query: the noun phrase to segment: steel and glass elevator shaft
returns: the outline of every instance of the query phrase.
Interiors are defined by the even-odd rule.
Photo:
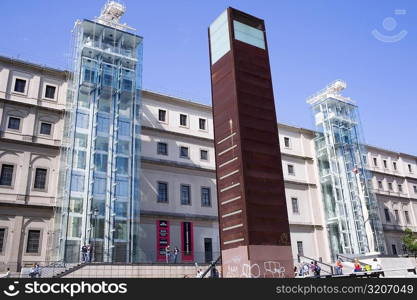
[[[345,82],[338,80],[329,85],[325,89],[310,97],[307,101],[312,107],[317,128],[317,134],[315,141],[317,160],[319,165],[321,189],[326,213],[326,222],[332,256],[333,260],[337,254],[354,254],[385,253],[384,239],[381,222],[379,218],[377,202],[371,190],[370,181],[370,175],[366,167],[366,152],[362,139],[358,109],[353,100],[339,94],[346,86]]]
[[[57,211],[56,234],[59,240],[58,256],[66,261],[80,261],[80,250],[83,245],[90,245],[92,249],[92,260],[110,262],[133,262],[138,260],[139,249],[140,157],[140,97],[142,66],[142,38],[129,32],[127,27],[114,18],[110,18],[105,14],[124,13],[124,7],[114,2],[108,2],[99,18],[94,21],[86,20],[76,22],[73,32],[74,38],[73,71],[69,84],[68,101],[65,120],[66,124],[61,166],[61,180]]]

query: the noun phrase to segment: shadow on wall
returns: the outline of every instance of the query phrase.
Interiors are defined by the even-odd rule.
[[[148,106],[143,104],[143,100],[144,98],[142,94],[142,103],[141,107],[142,111],[141,118],[141,123],[143,127],[143,125],[152,127],[158,129],[165,129],[156,117],[154,113],[151,112]]]

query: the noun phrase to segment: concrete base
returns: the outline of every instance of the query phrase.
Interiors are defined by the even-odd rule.
[[[294,277],[293,267],[294,269],[291,246],[252,245],[247,246],[240,246],[235,248],[222,251],[222,269],[223,277],[228,278],[287,278]]]

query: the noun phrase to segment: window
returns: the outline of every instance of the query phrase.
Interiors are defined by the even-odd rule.
[[[157,154],[162,155],[168,155],[168,147],[167,143],[159,142],[157,144]]]
[[[39,249],[40,241],[40,230],[29,230],[28,233],[26,251],[28,253],[38,253]]]
[[[287,169],[288,167],[288,174],[291,175],[295,175],[294,170],[294,166],[289,164],[288,163]]]
[[[86,151],[80,150],[74,150],[73,166],[79,169],[85,169],[86,167]]]
[[[200,118],[199,121],[199,129],[202,130],[206,130],[206,119],[204,119]]]
[[[94,163],[96,171],[103,172],[107,172],[107,165],[108,155],[106,154],[99,153],[95,153],[94,156]]]
[[[80,90],[78,97],[78,106],[81,107],[85,108],[89,108],[92,96],[87,92],[84,92]],[[100,103],[99,104],[100,106]]]
[[[76,133],[75,138],[75,145],[76,147],[85,148],[87,147],[87,138],[88,138],[86,134],[84,134]]]
[[[95,142],[96,150],[108,151],[108,139],[107,137],[103,137],[97,136]]]
[[[366,166],[367,164],[367,156],[365,155],[363,155],[363,162]]]
[[[87,129],[89,126],[89,115],[87,113],[77,112],[76,119],[76,127],[81,128]]]
[[[109,95],[103,93],[98,100],[98,111],[101,112],[109,113],[111,110],[111,96],[107,96]]]
[[[384,168],[387,168],[387,162],[384,158],[383,162]]]
[[[378,183],[378,187],[379,189],[383,189],[383,184],[381,180],[379,180]]]
[[[51,123],[41,122],[40,127],[40,134],[45,135],[51,135],[52,129],[52,125]]]
[[[200,150],[200,159],[203,160],[207,161],[208,159],[208,151],[206,150]]]
[[[132,80],[124,79],[122,81],[122,90],[125,91],[131,91],[133,87],[133,83]]]
[[[157,200],[158,202],[167,203],[168,201],[168,184],[165,182],[158,182],[158,191]]]
[[[85,68],[84,73],[84,81],[94,83],[95,79],[95,71],[93,70],[91,70],[87,68]]]
[[[26,85],[26,80],[22,79],[18,79],[18,77],[15,81],[14,91],[20,93],[25,93]]]
[[[83,211],[83,198],[75,198],[71,197],[69,203],[69,211],[75,213],[82,213]]]
[[[400,221],[399,216],[399,211],[398,210],[394,210],[395,215],[395,219],[397,223]]]
[[[181,185],[180,191],[181,195],[180,194],[181,204],[184,205],[191,205],[190,188],[190,186],[188,185]]]
[[[378,166],[377,162],[377,158],[374,157],[373,160],[374,166]]]
[[[403,192],[402,185],[400,184],[398,184],[398,190],[401,194]]]
[[[116,157],[116,165],[117,173],[119,174],[123,174],[127,175],[129,171],[129,159],[125,157]]]
[[[128,141],[119,140],[117,144],[117,153],[120,154],[129,155],[130,151],[130,142]]]
[[[69,216],[68,223],[69,223],[68,230],[68,235],[71,237],[77,238],[81,238],[82,232],[82,218],[77,216]]]
[[[408,167],[409,173],[412,173],[412,168],[411,164],[408,164]]]
[[[158,120],[161,122],[166,122],[166,110],[159,109],[158,114]]]
[[[131,118],[131,115],[134,108],[132,104],[133,104],[133,99],[128,97],[122,97],[119,106],[119,115],[123,117],[130,118]],[[137,115],[137,112],[136,113]]]
[[[304,255],[303,248],[303,242],[301,241],[297,241],[297,247],[298,255],[304,256],[302,255]]]
[[[93,191],[94,195],[103,195],[105,194],[107,190],[106,183],[106,178],[98,177],[94,177],[93,187]]]
[[[41,168],[36,168],[35,172],[34,189],[39,189],[43,190],[46,189],[47,173],[47,169]]]
[[[415,194],[417,194],[417,186],[415,185],[414,184],[413,189]]]
[[[74,174],[72,174],[71,179],[71,190],[77,192],[83,192],[84,190],[84,175]]]
[[[127,205],[128,204],[127,202],[115,201],[115,212],[116,216],[121,217],[127,217],[128,208]]]
[[[127,197],[129,193],[129,182],[127,178],[119,177],[116,180],[116,196],[125,197]]]
[[[288,137],[284,137],[284,144],[285,148],[290,148],[290,138]]]
[[[391,192],[393,189],[393,187],[392,182],[388,182],[388,187]]]
[[[181,114],[180,115],[180,126],[187,126],[187,115]]]
[[[108,86],[111,87],[112,85],[113,80],[113,76],[110,74],[103,74],[103,84],[104,86]]]
[[[201,202],[202,206],[209,207],[211,206],[211,192],[209,187],[202,187],[201,190]]]
[[[390,216],[388,208],[386,208],[384,209],[385,217],[386,221],[388,222],[392,221],[390,219]]]
[[[393,162],[393,169],[396,170],[397,170],[397,163],[395,162]]]
[[[130,136],[130,130],[131,125],[129,121],[123,121],[119,120],[118,125],[118,134],[121,136]]]
[[[392,244],[392,253],[393,255],[397,255],[397,251],[396,246],[395,244]]]
[[[21,119],[17,117],[9,117],[8,124],[8,129],[16,130],[20,130],[20,127]]]
[[[235,39],[253,46],[263,49],[265,49],[265,42],[263,32],[259,29],[255,27],[250,26],[235,20],[233,22],[234,33]]]
[[[295,214],[299,214],[299,212],[298,199],[294,197],[292,199],[291,197],[292,209],[293,213]]]
[[[408,211],[404,211],[404,214],[407,225],[408,224],[412,223],[410,221],[409,211],[408,213]],[[1,252],[1,247],[0,250]]]
[[[97,118],[97,126],[96,128],[97,132],[105,133],[108,134],[110,130],[110,120],[109,118],[98,115]]]
[[[13,174],[14,166],[12,165],[7,164],[3,164],[1,168],[0,179],[0,185],[3,186],[12,186]]]
[[[0,253],[4,252],[3,251],[4,246],[5,238],[6,229],[4,228],[0,228]]]
[[[51,99],[55,99],[56,86],[55,88],[55,86],[47,85],[46,84],[45,93],[45,98]]]
[[[180,149],[180,157],[183,158],[189,158],[189,148],[184,146],[181,146]]]

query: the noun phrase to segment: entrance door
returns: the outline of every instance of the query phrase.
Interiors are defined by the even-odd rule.
[[[207,263],[211,263],[213,260],[212,243],[212,239],[210,238],[204,238],[204,242],[205,256],[205,262]]]

